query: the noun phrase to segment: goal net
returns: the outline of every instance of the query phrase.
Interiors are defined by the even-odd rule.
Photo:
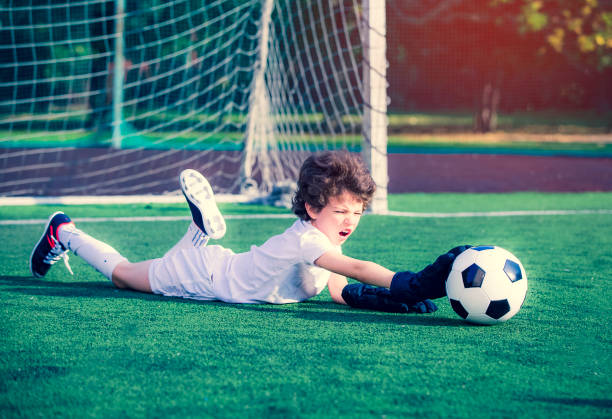
[[[36,196],[176,194],[178,173],[186,167],[200,170],[220,193],[268,192],[277,184],[295,178],[301,162],[308,154],[319,150],[343,148],[362,153],[380,187],[373,207],[386,211],[386,111],[385,8],[383,0],[174,0],[75,0],[0,0],[0,196]]]

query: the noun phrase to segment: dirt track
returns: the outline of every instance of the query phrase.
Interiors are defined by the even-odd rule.
[[[230,189],[236,185],[234,177],[226,174],[239,172],[240,152],[197,152],[182,150],[124,150],[63,148],[65,149],[0,149],[0,196],[112,195],[117,194],[157,194],[176,190],[176,177],[182,169],[190,167],[204,172],[220,192],[237,192]],[[581,191],[612,191],[612,158],[570,157],[487,154],[389,154],[389,193],[414,192],[495,192],[528,191],[570,192]]]
[[[571,192],[584,191],[612,191],[612,158],[567,157],[487,154],[390,154],[388,159],[389,171],[389,193],[414,192],[499,192],[522,191]]]

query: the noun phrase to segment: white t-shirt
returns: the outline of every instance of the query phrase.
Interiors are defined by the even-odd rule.
[[[210,245],[199,249],[189,245],[168,253],[162,258],[154,260],[149,269],[149,279],[153,293],[164,295],[205,300],[218,300],[234,303],[270,303],[279,304],[299,302],[317,295],[325,288],[330,276],[330,272],[313,264],[321,255],[331,250],[341,253],[341,246],[334,246],[326,236],[309,222],[298,220],[283,233],[272,237],[260,246],[252,246],[249,252],[236,254],[232,251],[217,245]]]
[[[249,252],[231,255],[213,274],[221,274],[221,280],[213,280],[213,287],[216,297],[224,301],[247,303],[265,302],[279,304],[303,301],[319,294],[326,286],[330,276],[330,272],[315,265],[315,260],[328,251],[333,250],[341,252],[340,246],[334,246],[326,236],[309,222],[298,220],[283,233],[270,238],[262,246],[252,246]]]

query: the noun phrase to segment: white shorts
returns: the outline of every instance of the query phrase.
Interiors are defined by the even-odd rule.
[[[227,258],[234,254],[233,251],[217,245],[211,245],[198,248],[187,246],[153,261],[149,269],[149,281],[153,293],[166,296],[179,297],[202,300],[216,300],[212,279],[213,274],[222,270],[227,262]]]

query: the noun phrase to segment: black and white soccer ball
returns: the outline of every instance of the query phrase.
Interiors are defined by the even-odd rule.
[[[516,314],[523,304],[527,290],[527,275],[519,259],[507,250],[496,246],[477,246],[469,249],[460,254],[455,260],[446,283],[446,290],[451,306],[458,315],[469,322],[488,325],[504,322]]]

